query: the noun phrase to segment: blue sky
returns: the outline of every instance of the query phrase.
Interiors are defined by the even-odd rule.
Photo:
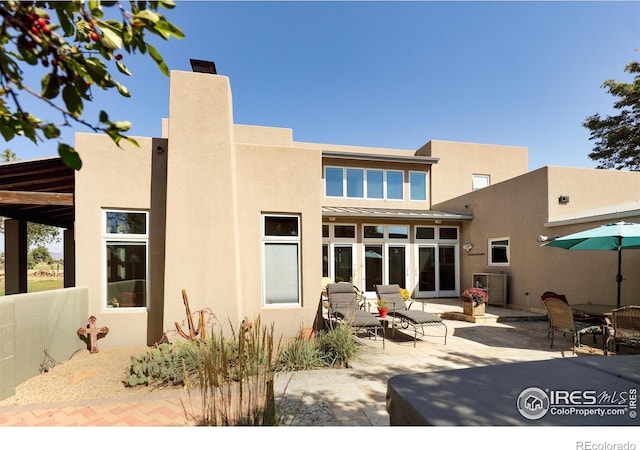
[[[152,43],[161,51],[170,69],[190,71],[189,57],[216,61],[218,73],[230,77],[236,123],[293,128],[295,140],[302,141],[386,147],[414,150],[433,139],[525,146],[529,148],[529,169],[550,165],[595,167],[587,155],[593,146],[582,123],[589,114],[612,114],[613,97],[600,87],[605,79],[632,80],[624,71],[625,64],[640,58],[640,2],[503,2],[234,2],[178,1],[176,8],[164,14],[187,33],[185,39],[166,42],[155,38]],[[124,56],[133,76],[118,78],[133,94],[129,100],[95,91],[95,104],[86,107],[87,118],[93,121],[99,109],[108,110],[112,119],[132,121],[131,135],[159,136],[161,119],[168,114],[168,81],[145,55]],[[20,159],[56,155],[55,143],[33,146],[26,141],[13,140],[8,144]],[[78,126],[75,131],[90,131]]]

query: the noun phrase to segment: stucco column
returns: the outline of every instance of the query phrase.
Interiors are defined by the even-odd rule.
[[[27,239],[27,222],[13,219],[5,219],[5,228],[5,295],[27,293],[27,254],[28,250]]]
[[[63,249],[64,271],[64,287],[75,287],[75,234],[73,229],[65,229],[63,232]]]

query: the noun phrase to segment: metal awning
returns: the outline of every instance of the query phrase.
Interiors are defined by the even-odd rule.
[[[422,165],[429,164],[437,164],[440,158],[411,154],[404,155],[392,154],[358,153],[353,152],[322,151],[323,158],[357,160],[393,163],[412,164],[418,164]]]
[[[0,216],[59,227],[73,229],[75,216],[74,207],[75,175],[74,170],[67,167],[59,157],[47,158],[0,163]]]
[[[419,221],[433,221],[437,220],[446,221],[465,221],[474,219],[472,215],[453,213],[431,210],[419,210],[380,208],[354,207],[344,207],[322,206],[322,213],[323,217],[340,217],[367,218],[379,220],[384,219],[395,219]]]

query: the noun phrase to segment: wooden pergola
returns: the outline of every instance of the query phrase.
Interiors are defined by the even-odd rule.
[[[75,216],[74,200],[75,182],[74,170],[67,167],[59,157],[0,163],[0,216],[6,217],[5,224],[5,293],[10,294],[27,292],[27,222],[32,222],[64,228],[65,287],[74,286],[75,276],[73,242],[73,232]]]

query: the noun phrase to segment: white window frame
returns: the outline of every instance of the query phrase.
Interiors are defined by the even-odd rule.
[[[102,310],[115,311],[140,310],[148,307],[149,295],[149,261],[149,214],[148,210],[120,209],[109,208],[111,209],[103,209],[101,217],[102,235],[101,253],[102,281],[103,288],[102,292]],[[108,305],[108,291],[107,260],[107,247],[109,243],[141,244],[145,244],[145,256],[146,260],[145,269],[145,305],[141,307],[127,307],[119,308]],[[145,214],[145,233],[141,234],[107,233],[107,214],[113,212],[120,213]]]
[[[366,288],[365,257],[365,248],[369,245],[380,245],[382,248],[382,284],[388,284],[389,280],[389,251],[390,247],[405,247],[405,285],[409,287],[409,276],[411,243],[411,234],[412,228],[409,224],[401,223],[394,224],[384,223],[363,223],[361,227],[362,239],[362,247],[361,256],[362,260],[361,283],[362,290]],[[392,238],[389,234],[389,226],[407,227],[407,238]],[[364,228],[367,226],[383,227],[383,233],[382,237],[365,237]],[[375,297],[375,291],[364,292],[369,297]]]
[[[428,189],[429,181],[429,172],[423,171],[409,171],[409,200],[417,202],[427,202],[429,199],[429,187]],[[412,174],[424,175],[425,188],[424,195],[425,199],[416,199],[412,198],[412,187],[411,180]]]
[[[404,170],[385,170],[385,174],[384,183],[385,187],[384,190],[384,194],[385,200],[392,201],[396,201],[400,202],[405,200],[405,174]],[[401,174],[402,179],[401,186],[401,198],[389,198],[388,192],[389,188],[389,183],[388,179],[390,173],[397,173]]]
[[[346,197],[346,176],[345,174],[346,172],[344,167],[334,166],[324,166],[324,196],[330,198],[342,198]],[[327,190],[327,169],[337,169],[341,170],[342,174],[342,195],[338,196],[334,195],[328,195]]]
[[[474,191],[487,187],[491,185],[490,179],[490,175],[488,174],[473,174],[472,177],[472,190]]]
[[[327,165],[323,167],[324,179],[324,198],[342,198],[356,200],[400,201],[404,201],[407,197],[406,186],[406,170],[382,169],[368,167],[334,166]],[[355,170],[362,171],[363,175],[363,195],[358,197],[348,195],[348,189],[347,176],[348,170]],[[368,181],[367,179],[369,171],[378,171],[383,173],[383,193],[382,197],[368,197]],[[341,170],[342,174],[342,195],[340,196],[327,194],[327,169],[332,169]],[[402,177],[401,198],[389,198],[388,191],[388,181],[389,173],[399,173]],[[426,189],[426,200],[417,200],[415,201],[425,202],[429,200],[428,183],[428,172],[416,172],[417,173],[426,173],[425,187]]]
[[[261,246],[262,254],[261,259],[262,303],[263,307],[270,308],[281,308],[300,307],[302,303],[302,288],[301,257],[302,253],[301,248],[302,243],[301,234],[301,215],[295,214],[263,213],[261,219],[261,233],[262,241]],[[296,270],[297,282],[297,302],[268,302],[266,280],[267,276],[266,269],[266,249],[269,244],[275,244],[296,245],[296,256],[297,266]],[[295,218],[297,221],[297,236],[276,236],[266,235],[266,220],[271,217],[282,218]]]
[[[488,264],[491,266],[510,266],[510,237],[499,237],[497,238],[488,238]],[[504,241],[505,239],[507,242],[506,247],[506,252],[507,262],[493,262],[493,251],[494,243],[500,241]]]
[[[329,226],[329,237],[323,237],[322,245],[328,245],[328,275],[332,280],[336,280],[335,253],[335,247],[351,247],[352,263],[351,269],[352,277],[350,280],[345,280],[353,283],[356,278],[357,268],[356,262],[357,260],[355,250],[356,252],[356,247],[358,228],[355,223],[322,223]],[[354,238],[344,237],[335,237],[335,226],[354,227]]]

